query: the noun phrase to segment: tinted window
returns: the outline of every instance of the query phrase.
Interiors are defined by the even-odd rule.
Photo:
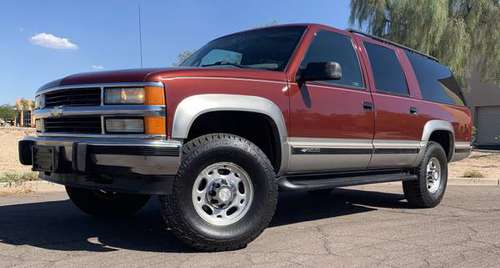
[[[393,93],[400,95],[409,95],[405,77],[401,67],[394,50],[381,46],[365,42],[364,45],[367,51],[374,77],[377,90]]]
[[[449,104],[460,105],[464,106],[464,100],[462,92],[459,85],[455,79],[451,71],[446,67],[433,60],[413,52],[407,51],[405,52],[408,57],[416,74],[419,85],[423,98],[427,100],[432,101]]]
[[[202,58],[201,61],[200,65],[203,66],[209,65],[213,65],[220,61],[224,61],[225,62],[238,64],[241,63],[242,58],[242,54],[240,53],[235,52],[226,50],[218,49],[213,49]]]
[[[358,87],[360,88],[364,86],[361,74],[358,60],[352,45],[351,39],[350,37],[332,32],[319,31],[310,46],[306,55],[301,65],[301,69],[305,69],[308,64],[314,62],[326,62],[333,61],[340,64],[342,69],[342,78],[339,80],[321,81],[326,83],[344,85],[351,87]]]
[[[298,26],[289,26],[287,27],[274,27],[243,32],[230,35],[211,41],[182,63],[181,66],[207,67],[234,68],[249,68],[282,71],[284,70],[306,27]]]

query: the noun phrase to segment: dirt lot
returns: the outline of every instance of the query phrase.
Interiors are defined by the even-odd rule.
[[[463,177],[464,173],[469,172],[478,172],[486,178],[500,178],[500,153],[473,152],[468,158],[458,162],[454,162],[450,164],[449,169],[449,177],[456,178]]]
[[[494,153],[474,152],[469,158],[459,162],[451,163],[449,173],[450,178],[462,178],[465,172],[477,171],[486,178],[500,178],[500,153]],[[0,129],[0,173],[11,172],[30,172],[30,167],[20,165],[18,160],[17,143],[22,137],[33,132],[33,130],[25,129]]]
[[[30,167],[21,165],[19,162],[18,156],[17,145],[19,140],[26,135],[33,133],[33,130],[29,129],[7,128],[0,128],[0,173],[13,172],[17,172],[22,173],[31,171]]]

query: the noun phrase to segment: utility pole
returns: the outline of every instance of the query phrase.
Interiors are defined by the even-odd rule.
[[[140,67],[143,68],[143,56],[142,39],[142,34],[141,17],[141,8],[139,3],[138,6],[138,17],[139,35],[139,46],[140,52],[139,50],[140,56]]]

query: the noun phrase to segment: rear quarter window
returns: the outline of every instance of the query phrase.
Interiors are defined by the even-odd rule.
[[[376,90],[392,94],[408,96],[409,94],[405,76],[398,59],[394,50],[378,45],[366,42],[363,42],[368,55],[374,78]]]
[[[455,105],[464,106],[465,102],[461,88],[450,70],[445,66],[431,59],[410,51],[404,51],[410,61],[417,78],[422,96],[425,100],[442,103]]]

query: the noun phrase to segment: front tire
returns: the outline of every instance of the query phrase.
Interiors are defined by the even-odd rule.
[[[448,170],[446,153],[440,144],[431,141],[429,142],[422,160],[415,172],[418,178],[416,181],[403,181],[403,188],[405,196],[410,206],[421,208],[431,208],[437,206],[441,201],[444,195],[447,185]]]
[[[270,162],[266,156],[256,145],[241,137],[229,134],[210,134],[196,138],[183,146],[183,160],[173,184],[173,190],[171,194],[160,197],[163,218],[176,236],[184,243],[195,249],[205,251],[216,251],[233,250],[242,248],[255,239],[268,225],[274,214],[277,202],[278,188],[274,171]]]
[[[93,190],[66,186],[67,193],[73,203],[84,212],[92,216],[107,217],[122,217],[134,215],[147,203],[150,198],[149,195],[130,194],[109,192],[97,190]]]

